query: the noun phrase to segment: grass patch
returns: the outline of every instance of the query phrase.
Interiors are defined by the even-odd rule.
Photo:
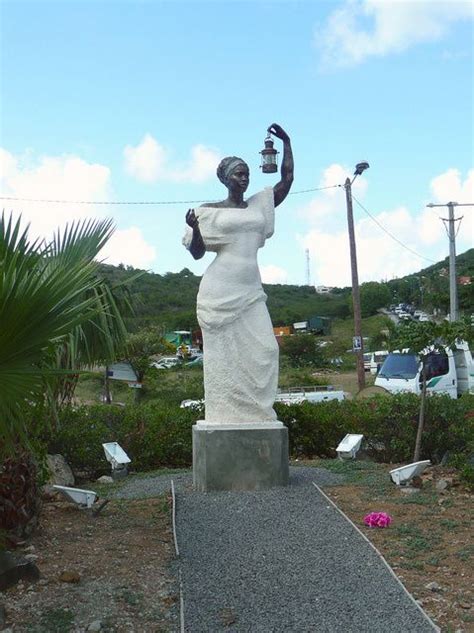
[[[400,561],[399,566],[404,569],[409,570],[424,571],[425,567],[424,563],[421,561],[411,560],[413,561]]]
[[[449,530],[459,528],[461,524],[460,523],[460,522],[455,520],[443,518],[439,520],[439,524],[440,526]]]
[[[70,610],[59,608],[57,609],[49,609],[42,614],[38,623],[28,626],[28,631],[31,633],[67,633],[74,629],[74,615]]]
[[[439,566],[442,561],[446,558],[446,555],[440,554],[436,554],[425,560],[428,565],[436,566]]]
[[[428,533],[423,532],[420,528],[414,525],[406,525],[395,526],[393,529],[400,538],[401,536],[401,546],[404,550],[405,555],[413,556],[414,555],[429,552],[440,542],[439,536],[431,531]]]
[[[461,549],[456,552],[456,557],[463,561],[467,561],[471,559],[474,553],[474,546],[469,545]]]
[[[135,607],[139,605],[143,602],[143,594],[140,592],[136,592],[126,588],[120,590],[117,597],[123,601],[128,605],[132,607]]]
[[[419,493],[408,494],[400,493],[404,495],[399,498],[393,499],[393,502],[403,505],[414,505],[433,506],[436,502],[437,497],[433,493],[421,491]]]

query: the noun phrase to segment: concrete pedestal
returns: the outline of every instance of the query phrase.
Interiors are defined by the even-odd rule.
[[[288,485],[289,471],[288,429],[280,422],[252,424],[221,425],[199,421],[193,427],[193,479],[195,488],[200,491],[223,490],[259,490]]]

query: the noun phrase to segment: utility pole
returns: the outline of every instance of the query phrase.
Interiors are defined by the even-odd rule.
[[[310,264],[310,253],[309,249],[306,249],[305,253],[306,259],[306,285],[309,286],[311,285]]]
[[[359,391],[365,387],[365,374],[363,356],[363,341],[361,323],[361,318],[360,297],[358,276],[356,246],[355,239],[353,215],[352,196],[351,186],[357,176],[370,166],[367,162],[362,162],[357,164],[353,179],[347,178],[344,185],[346,193],[346,199],[349,239],[351,266],[352,289],[354,320],[354,338],[353,349],[356,354],[358,383]]]
[[[456,237],[455,222],[461,222],[463,217],[455,218],[454,215],[454,206],[474,206],[473,204],[460,204],[451,201],[445,204],[436,204],[430,203],[426,206],[431,208],[438,207],[448,207],[448,218],[440,218],[444,223],[448,223],[448,227],[447,231],[449,240],[449,272],[450,294],[450,321],[453,322],[459,319],[458,307],[457,278],[456,277],[456,254],[455,241]]]

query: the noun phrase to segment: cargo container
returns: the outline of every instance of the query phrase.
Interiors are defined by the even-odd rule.
[[[278,326],[273,328],[273,329],[275,336],[288,336],[292,334],[293,330],[292,326]]]
[[[331,319],[328,317],[318,316],[314,316],[309,318],[308,323],[308,330],[313,333],[318,334],[325,335],[329,335],[331,332]]]
[[[304,333],[308,331],[308,322],[306,321],[301,321],[303,322],[299,322],[293,323],[293,328],[295,332],[295,333],[300,332],[304,332]]]

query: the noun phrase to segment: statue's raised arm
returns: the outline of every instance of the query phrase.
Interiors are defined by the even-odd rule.
[[[267,131],[284,142],[283,143],[283,156],[281,164],[281,180],[273,187],[274,195],[274,206],[276,207],[284,201],[288,194],[292,185],[294,176],[294,165],[293,156],[290,139],[288,135],[280,125],[274,123],[269,126]]]

